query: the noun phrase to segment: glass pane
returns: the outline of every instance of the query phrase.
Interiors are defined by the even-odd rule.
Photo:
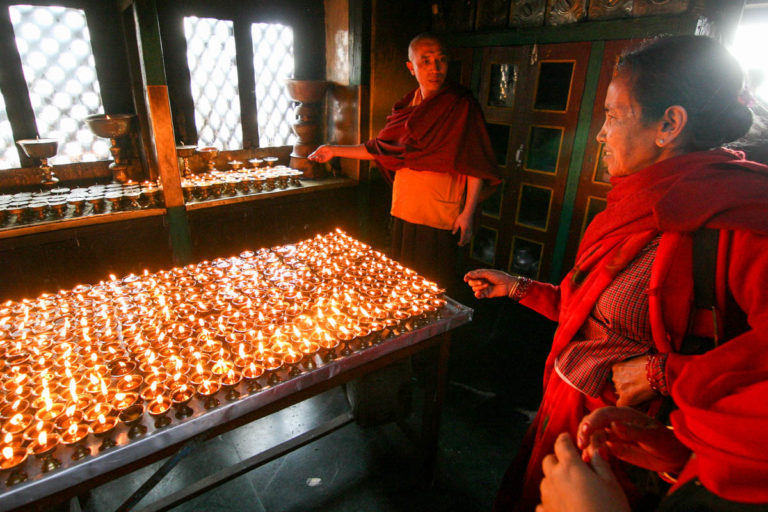
[[[473,239],[471,251],[471,257],[474,259],[490,265],[494,265],[497,241],[497,231],[491,228],[481,225]]]
[[[243,147],[234,32],[232,21],[209,18],[184,17],[184,31],[187,44],[187,58],[191,79],[191,90],[195,108],[195,123],[198,134],[198,144],[205,146],[217,146],[223,149],[235,149]]]
[[[535,279],[537,279],[543,250],[543,244],[538,243],[525,239],[514,237],[513,242],[513,248],[509,266],[508,272],[512,274],[520,275]]]
[[[534,108],[540,110],[561,111],[565,111],[567,107],[571,81],[574,66],[574,62],[541,62],[539,69],[539,77]]]
[[[603,183],[610,183],[610,176],[607,167],[604,163],[603,158],[603,154],[604,144],[600,143],[598,147],[596,163],[593,181]]]
[[[0,168],[4,169],[15,168],[20,166],[19,156],[15,144],[10,123],[8,119],[4,99],[0,93]]]
[[[510,127],[506,125],[502,125],[486,123],[486,128],[491,142],[492,148],[496,156],[499,165],[506,165],[507,159],[507,150],[510,131]]]
[[[605,199],[590,196],[588,199],[588,203],[584,221],[582,233],[585,228],[589,225],[597,214],[606,209],[607,203]]]
[[[485,215],[496,218],[500,218],[501,212],[501,208],[506,182],[502,182],[494,191],[492,194],[481,203],[481,212]]]
[[[518,208],[518,213],[516,221],[518,224],[544,230],[547,228],[552,191],[552,189],[522,184]]]
[[[488,102],[488,106],[501,107],[514,107],[516,85],[518,80],[518,69],[516,64],[491,64]]]
[[[530,133],[525,167],[530,170],[536,170],[551,173],[556,173],[557,169],[557,163],[563,130],[558,128],[553,128],[537,126],[532,126]]]
[[[109,140],[95,136],[83,121],[86,116],[104,111],[102,103],[89,34],[84,11],[70,8],[42,6],[17,5],[9,7],[16,43],[23,65],[23,71],[35,117],[38,133],[41,137],[59,139],[59,148],[55,163],[63,163],[110,159]]]
[[[291,102],[284,84],[284,80],[293,76],[294,70],[294,44],[293,31],[291,27],[278,24],[256,23],[250,27],[253,46],[259,138],[259,146],[277,146],[293,144],[295,140],[290,124]]]

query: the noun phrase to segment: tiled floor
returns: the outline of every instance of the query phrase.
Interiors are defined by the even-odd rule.
[[[527,420],[524,409],[536,408],[542,364],[553,326],[519,307],[500,300],[478,302],[466,295],[458,300],[476,309],[475,322],[453,333],[449,383],[441,427],[438,476],[434,486],[428,489],[419,485],[421,472],[413,445],[395,424],[363,428],[354,422],[313,443],[235,479],[172,510],[179,511],[367,511],[487,511],[491,507],[496,488],[523,435]],[[348,407],[343,390],[336,389],[214,439],[179,464],[139,505],[145,505],[202,477],[252,455],[339,414]],[[114,510],[159,466],[160,462],[93,490],[86,511]],[[418,378],[414,380],[418,394]]]

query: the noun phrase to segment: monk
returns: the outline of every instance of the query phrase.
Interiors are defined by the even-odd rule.
[[[391,214],[394,218],[392,237],[392,257],[439,283],[451,283],[456,271],[456,240],[453,235],[458,234],[458,245],[462,246],[470,242],[473,232],[473,217],[482,195],[484,182],[489,186],[485,191],[499,183],[498,168],[488,137],[482,112],[477,102],[467,89],[447,82],[448,56],[443,43],[433,34],[420,34],[410,42],[406,66],[419,85],[395,104],[385,126],[377,136],[363,144],[350,146],[322,145],[308,157],[316,162],[326,162],[335,157],[375,160],[386,178],[393,183]]]

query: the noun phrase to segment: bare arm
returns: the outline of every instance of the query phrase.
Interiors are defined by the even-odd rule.
[[[308,156],[309,159],[317,162],[324,163],[335,157],[349,158],[361,160],[372,160],[374,157],[367,150],[363,144],[357,145],[322,145],[316,149],[313,153]]]
[[[479,202],[480,194],[483,184],[482,179],[470,176],[467,180],[467,192],[464,207],[462,211],[455,220],[453,226],[452,233],[460,232],[459,246],[465,245],[471,240],[473,233],[473,219],[475,211]]]

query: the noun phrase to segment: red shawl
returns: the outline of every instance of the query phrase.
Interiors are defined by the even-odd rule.
[[[735,339],[704,355],[687,365],[672,388],[672,395],[679,408],[671,416],[676,436],[695,453],[679,479],[680,485],[696,475],[708,490],[723,498],[738,502],[755,503],[768,503],[768,354],[763,343],[757,343],[754,336]]]
[[[722,229],[749,230],[768,235],[768,167],[744,160],[741,153],[720,149],[686,154],[663,161],[626,177],[612,179],[613,189],[608,196],[608,206],[589,226],[580,246],[576,265],[558,287],[537,282],[520,302],[559,323],[545,368],[543,401],[525,439],[520,455],[528,460],[525,475],[514,479],[522,493],[518,510],[533,510],[538,500],[538,488],[541,478],[541,459],[550,452],[559,432],[568,431],[573,435],[583,414],[598,407],[615,404],[615,396],[610,386],[598,400],[591,399],[573,388],[553,372],[554,361],[580,328],[593,309],[597,299],[614,278],[658,232],[664,231],[670,242],[663,252],[661,244],[654,265],[674,272],[674,276],[657,275],[658,287],[650,298],[651,321],[665,321],[654,333],[666,339],[653,339],[660,351],[674,350],[667,323],[669,314],[680,323],[674,311],[682,311],[682,323],[685,328],[692,284],[689,255],[685,258],[679,234],[693,231],[703,226]],[[756,345],[764,347],[753,330],[743,336]],[[754,285],[763,289],[765,272],[754,275]],[[752,315],[762,317],[765,304],[754,304]],[[687,279],[691,289],[678,286]],[[755,326],[763,325],[756,317]],[[707,375],[712,379],[718,372]]]
[[[413,170],[456,173],[485,179],[488,185],[495,186],[500,182],[498,167],[485,126],[482,111],[469,90],[454,84],[448,84],[439,91],[415,106],[410,105],[417,88],[407,94],[395,104],[385,126],[376,137],[365,143],[367,150],[375,158],[386,178],[391,181],[391,172],[405,167]]]
[[[692,232],[704,226],[719,229],[745,229],[768,235],[768,166],[745,160],[743,153],[723,149],[684,154],[662,161],[628,176],[611,179],[613,187],[607,198],[608,205],[604,211],[597,215],[586,230],[578,251],[577,264],[560,284],[561,302],[559,316],[560,323],[547,364],[545,384],[555,359],[581,326],[601,293],[614,278],[657,233],[664,231]]]

